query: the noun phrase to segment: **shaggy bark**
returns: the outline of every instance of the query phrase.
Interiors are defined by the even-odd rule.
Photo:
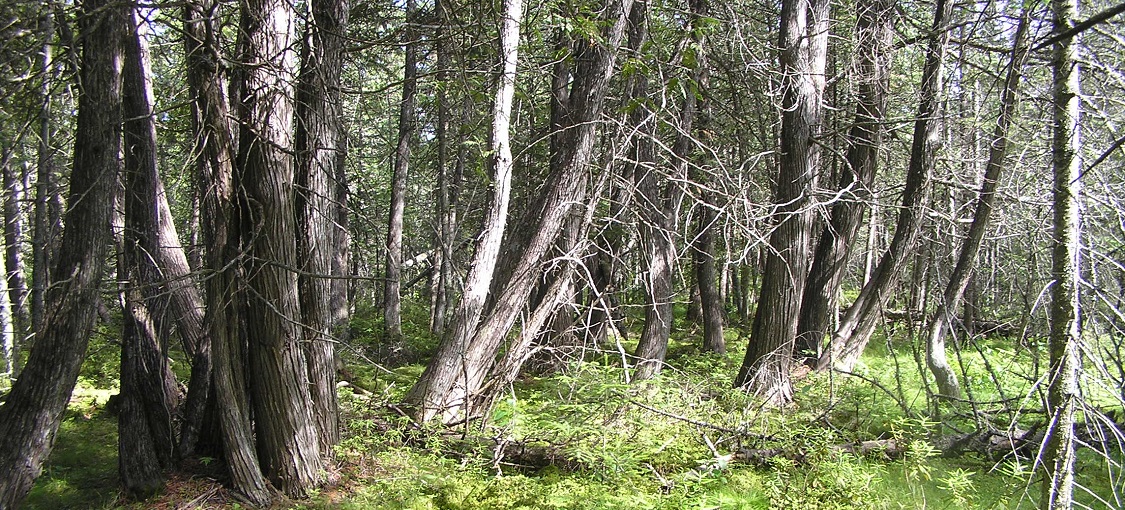
[[[348,0],[314,0],[311,5],[313,19],[306,29],[302,68],[298,86],[296,146],[297,211],[301,234],[298,238],[299,266],[302,270],[299,280],[301,311],[306,336],[305,351],[313,409],[322,454],[330,454],[339,437],[336,388],[335,322],[332,309],[333,280],[326,276],[342,276],[333,262],[334,253],[339,247],[336,241],[339,208],[335,202],[336,178],[342,171],[336,167],[343,162],[338,144],[342,141],[340,84],[345,47],[344,35],[347,25],[349,4]]]
[[[623,36],[626,16],[633,0],[624,0],[624,5],[614,2],[605,11],[610,23],[605,26],[600,43],[584,48],[590,55],[579,59],[571,90],[571,114],[567,121],[568,128],[560,175],[552,175],[536,210],[543,212],[524,251],[487,319],[474,329],[463,328],[458,317],[458,331],[443,340],[436,355],[408,395],[408,401],[420,407],[418,417],[425,422],[440,416],[446,423],[473,415],[488,398],[478,392],[495,364],[497,355],[520,310],[529,298],[538,278],[543,255],[553,246],[573,203],[581,203],[586,191],[588,176],[585,167],[593,152],[596,119],[600,116],[609,78],[613,71],[617,48]],[[517,24],[520,16],[505,9],[505,23]],[[490,282],[483,281],[479,290],[482,306]],[[466,297],[471,290],[466,284]]]
[[[905,260],[914,246],[923,222],[923,210],[929,199],[931,174],[936,163],[937,149],[940,143],[940,113],[943,90],[943,62],[949,35],[948,27],[954,2],[939,0],[935,6],[935,17],[927,49],[923,70],[918,113],[915,121],[913,138],[905,188],[891,245],[882,256],[869,281],[865,284],[856,300],[840,320],[840,324],[834,333],[829,347],[818,360],[817,368],[823,370],[833,366],[849,371],[864,349],[874,330],[879,314],[905,267]]]
[[[800,302],[807,272],[812,225],[811,194],[818,173],[819,155],[815,143],[821,120],[829,9],[827,0],[785,0],[782,5],[779,59],[781,63],[783,93],[780,167],[775,189],[776,225],[771,233],[762,287],[746,355],[735,381],[736,387],[744,387],[775,404],[787,403],[793,398],[789,375],[795,340]]]
[[[123,278],[124,328],[121,355],[121,382],[119,420],[119,450],[118,465],[123,487],[132,494],[143,498],[154,493],[163,487],[164,474],[177,456],[173,417],[180,404],[179,390],[167,359],[167,342],[160,326],[165,290],[161,288],[164,278],[157,262],[160,230],[169,226],[161,224],[158,204],[164,197],[157,167],[156,131],[147,47],[140,36],[135,5],[119,21],[129,29],[124,48],[123,92],[124,136],[124,227],[120,271]]]
[[[491,202],[482,227],[482,233],[467,276],[461,300],[456,309],[450,329],[439,345],[437,353],[406,397],[407,402],[419,407],[417,418],[424,422],[439,417],[445,421],[453,420],[462,401],[450,395],[465,384],[459,379],[466,349],[479,325],[494,273],[508,216],[513,162],[509,136],[512,105],[515,89],[519,38],[523,9],[522,0],[504,0],[500,25],[500,46],[501,70],[492,110],[492,124],[491,128],[493,187]]]
[[[848,135],[848,146],[839,182],[840,199],[832,205],[829,222],[820,235],[802,297],[795,350],[798,357],[811,364],[819,357],[832,318],[849,259],[871,195],[870,189],[877,171],[879,155],[884,131],[883,124],[886,109],[890,77],[889,54],[893,36],[895,2],[890,0],[871,0],[857,3],[857,98],[855,120]]]
[[[293,4],[284,0],[248,0],[243,6],[240,23],[238,92],[239,144],[235,180],[243,241],[246,300],[246,337],[248,344],[248,384],[253,414],[258,456],[263,472],[277,488],[292,497],[302,497],[322,481],[324,468],[310,394],[297,277],[297,230],[292,183],[295,177],[292,156],[293,90],[291,79],[296,75],[295,32],[297,20]]]
[[[684,192],[682,183],[686,177],[686,161],[680,160],[673,165],[667,179],[660,185],[662,173],[655,163],[655,149],[653,141],[656,129],[654,115],[648,102],[649,78],[642,73],[638,73],[632,78],[630,99],[638,103],[630,117],[630,122],[640,134],[633,142],[634,168],[632,172],[638,198],[638,227],[643,248],[646,298],[644,323],[634,356],[638,359],[633,380],[643,380],[651,378],[660,372],[663,366],[673,321],[674,290],[673,285],[677,253],[674,239]],[[647,2],[634,2],[629,18],[630,30],[628,42],[631,49],[639,52],[648,37]],[[689,92],[681,109],[681,118],[694,116],[695,97]],[[679,152],[685,152],[688,141],[685,135],[677,140]]]
[[[184,23],[188,85],[193,98],[193,126],[197,137],[201,186],[201,211],[202,235],[206,248],[205,265],[212,274],[206,281],[206,330],[213,347],[213,382],[224,457],[233,489],[253,504],[266,505],[271,498],[255,452],[245,374],[245,346],[242,341],[244,303],[240,293],[240,269],[236,263],[240,256],[238,222],[233,177],[234,150],[223,56],[221,52],[217,5],[214,0],[194,0],[184,5]],[[208,379],[195,372],[201,364],[195,363],[187,404],[208,394]],[[187,443],[186,434],[180,440]]]
[[[14,508],[25,498],[50,451],[83,360],[96,316],[97,300],[111,233],[112,189],[120,168],[122,31],[120,10],[126,6],[98,0],[88,0],[80,4],[81,36],[83,40],[80,74],[82,86],[78,99],[78,116],[66,224],[54,273],[66,283],[51,287],[45,301],[53,319],[38,331],[39,339],[20,377],[13,386],[0,410],[0,508]]]

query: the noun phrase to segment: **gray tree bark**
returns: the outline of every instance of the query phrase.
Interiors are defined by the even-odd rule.
[[[22,251],[23,238],[24,216],[20,203],[24,195],[22,183],[9,161],[5,161],[1,167],[4,191],[3,215],[4,263],[6,274],[6,284],[11,320],[11,364],[9,375],[13,380],[19,377],[22,366],[22,354],[30,323],[30,316],[26,301],[27,293],[24,258]]]
[[[213,274],[206,281],[206,329],[213,348],[213,381],[224,456],[233,489],[255,505],[266,505],[271,497],[257,458],[252,431],[249,397],[246,390],[245,349],[242,339],[244,302],[240,290],[240,268],[236,262],[240,255],[238,224],[233,177],[234,145],[224,69],[216,1],[212,0],[194,0],[184,5],[185,50],[189,89],[193,97],[193,125],[197,137],[201,186],[201,219],[205,251],[205,266]],[[198,363],[193,366],[192,385],[189,389],[188,404],[190,408],[193,395],[206,394],[207,378],[195,374]]]
[[[677,257],[675,239],[683,196],[682,182],[686,179],[686,161],[676,161],[661,187],[662,171],[656,166],[654,142],[656,132],[655,115],[648,101],[649,77],[639,71],[631,78],[629,99],[638,103],[629,117],[630,123],[638,133],[633,142],[632,157],[634,167],[632,173],[638,196],[638,228],[642,245],[644,289],[646,297],[644,322],[634,355],[637,359],[633,380],[647,380],[658,374],[663,367],[673,320],[674,291],[673,282]],[[648,1],[633,3],[629,19],[628,45],[631,50],[639,53],[648,38]],[[682,106],[681,119],[686,115],[694,115],[695,99],[693,94],[688,93]],[[676,155],[685,151],[690,140],[679,136],[677,142],[682,145]]]
[[[703,351],[725,354],[726,346],[723,334],[724,312],[724,302],[717,277],[715,239],[719,224],[717,197],[711,190],[710,176],[703,170],[701,161],[690,154],[695,151],[688,150],[681,156],[688,159],[690,180],[700,185],[700,199],[695,237],[692,244],[693,262],[699,292],[703,325]],[[685,141],[689,149],[693,143],[707,143],[710,116],[709,83],[706,31],[703,21],[709,14],[709,0],[693,0],[689,2],[691,10],[691,22],[689,26],[695,55],[692,79],[694,90],[689,89],[688,94],[701,99],[695,99],[694,123],[686,119],[682,124],[680,136],[690,137]],[[688,105],[685,99],[683,115],[688,115]],[[690,139],[698,136],[699,142]],[[679,149],[679,139],[675,147]]]
[[[819,157],[814,138],[819,130],[824,87],[824,76],[829,10],[827,0],[784,0],[782,4],[779,59],[782,67],[782,118],[780,167],[775,191],[776,225],[771,233],[762,287],[746,355],[734,384],[756,393],[775,405],[789,402],[793,396],[789,375],[795,340],[800,302],[807,273],[812,225],[811,194],[818,173]]]
[[[474,416],[489,399],[480,393],[484,381],[494,367],[499,349],[539,279],[540,267],[544,254],[553,246],[574,203],[581,203],[586,191],[588,178],[585,167],[592,154],[596,121],[600,117],[609,78],[613,71],[617,49],[623,36],[626,17],[633,0],[624,0],[623,5],[614,2],[604,10],[607,21],[600,41],[585,48],[589,55],[579,59],[571,89],[567,136],[563,151],[561,174],[549,176],[546,192],[536,201],[542,214],[510,278],[503,287],[489,316],[474,329],[460,330],[443,341],[436,355],[408,395],[408,401],[420,407],[419,418],[427,421],[440,416],[446,423]],[[505,9],[505,23],[516,23],[520,18]],[[481,302],[488,290],[488,282],[482,282]],[[466,284],[466,296],[471,288]]]
[[[432,361],[406,396],[408,402],[418,407],[417,416],[422,422],[439,418],[446,422],[454,421],[461,410],[465,394],[465,382],[459,379],[466,359],[465,353],[478,327],[492,281],[508,216],[513,162],[510,144],[510,120],[515,89],[520,33],[523,11],[522,0],[504,0],[500,19],[500,59],[501,69],[492,108],[491,145],[493,156],[491,163],[493,188],[491,201],[482,226],[482,232],[467,275],[463,293],[446,336],[444,336]]]
[[[961,393],[956,374],[946,359],[945,348],[945,336],[955,329],[955,316],[970,281],[983,238],[990,221],[997,188],[1003,167],[1009,141],[1008,132],[1016,113],[1022,70],[1029,54],[1027,39],[1028,12],[1026,8],[1021,15],[1020,22],[1016,32],[1001,99],[1001,104],[975,209],[972,223],[960,249],[956,265],[944,291],[938,308],[929,322],[927,329],[926,362],[935,378],[940,394],[959,398]],[[972,318],[966,316],[967,326],[971,327]]]
[[[1080,264],[1079,198],[1081,194],[1080,119],[1081,111],[1080,94],[1079,39],[1075,38],[1060,38],[1054,45],[1052,58],[1053,96],[1052,148],[1053,184],[1052,280],[1051,293],[1047,414],[1048,421],[1043,449],[1043,465],[1046,472],[1043,478],[1040,508],[1047,510],[1068,510],[1074,506],[1075,465],[1076,459],[1075,417],[1081,398],[1079,384],[1081,337],[1080,301],[1078,283]],[[1053,0],[1051,4],[1053,33],[1059,35],[1073,28],[1078,14],[1078,2],[1074,0]]]
[[[447,327],[453,295],[453,258],[457,215],[454,199],[456,192],[451,182],[452,171],[449,167],[450,97],[446,86],[452,61],[449,37],[451,23],[448,0],[435,0],[435,15],[438,26],[435,38],[435,48],[437,64],[436,79],[441,85],[437,91],[437,123],[435,127],[437,142],[437,183],[436,196],[437,240],[440,250],[440,258],[437,264],[431,308],[430,330],[439,337],[443,336]]]
[[[122,94],[124,157],[124,228],[119,275],[123,280],[124,326],[121,356],[121,406],[118,414],[119,432],[118,469],[125,491],[142,498],[155,493],[163,487],[165,470],[169,469],[177,456],[173,417],[180,405],[181,395],[167,359],[167,343],[160,325],[167,290],[162,287],[164,277],[158,263],[160,221],[159,204],[164,197],[157,167],[156,128],[153,113],[153,100],[147,47],[139,34],[136,6],[132,4],[119,21],[126,27]]]
[[[895,2],[891,0],[871,0],[857,3],[857,99],[855,119],[848,136],[848,146],[839,182],[840,199],[832,205],[829,222],[822,231],[814,255],[802,298],[795,351],[798,357],[813,365],[819,357],[834,311],[849,259],[871,195],[870,189],[877,171],[890,78],[890,51],[894,32]]]
[[[940,111],[944,85],[943,78],[943,62],[949,37],[948,27],[954,2],[946,0],[938,0],[924,64],[918,113],[916,117],[906,183],[891,245],[881,257],[869,281],[865,284],[856,300],[847,310],[833,336],[829,347],[818,360],[817,368],[822,370],[833,366],[849,371],[861,354],[874,330],[880,311],[905,268],[905,260],[914,246],[923,221],[923,209],[929,200],[931,175],[936,162],[936,154],[940,141]]]
[[[340,90],[349,4],[348,0],[315,0],[311,2],[312,20],[306,28],[302,67],[298,85],[296,146],[297,156],[297,210],[301,234],[298,238],[300,276],[299,281],[302,317],[306,336],[305,346],[313,410],[322,453],[328,455],[339,439],[336,386],[335,322],[332,309],[333,280],[327,276],[342,276],[333,261],[334,251],[338,249],[336,227],[339,211],[336,202],[336,180],[341,171],[336,167],[344,162],[339,154],[342,128],[340,116],[341,103]]]
[[[51,44],[55,27],[53,10],[49,6],[44,11],[40,29],[43,34],[43,44],[40,56],[40,73],[44,76],[39,91],[38,135],[35,199],[33,212],[31,307],[32,332],[41,332],[45,326],[46,293],[51,281],[52,255],[58,228],[57,222],[53,221],[59,192],[55,180],[54,149],[51,145],[53,131],[51,119],[52,102],[50,89],[55,75]]]
[[[302,497],[323,480],[324,467],[312,405],[298,290],[296,213],[292,185],[295,175],[291,153],[293,149],[293,77],[297,74],[296,35],[297,19],[293,4],[285,0],[247,0],[243,5],[240,23],[237,117],[240,121],[238,153],[234,179],[240,217],[240,231],[243,237],[248,355],[248,384],[253,412],[258,456],[263,472],[278,489],[291,497]]]
[[[401,309],[402,244],[407,179],[410,165],[411,143],[415,130],[415,98],[417,90],[417,37],[414,25],[417,14],[414,0],[405,0],[404,63],[402,94],[399,110],[397,144],[395,152],[386,247],[386,266],[384,290],[384,327],[387,337],[393,342],[402,338]]]
[[[66,223],[55,270],[65,283],[52,287],[45,300],[53,318],[40,330],[36,348],[0,410],[0,508],[15,508],[26,496],[49,454],[80,369],[95,320],[100,286],[111,233],[112,189],[120,168],[122,31],[120,10],[125,6],[99,0],[89,0],[80,4],[81,36],[83,40],[80,73],[82,87],[78,99],[78,117]]]

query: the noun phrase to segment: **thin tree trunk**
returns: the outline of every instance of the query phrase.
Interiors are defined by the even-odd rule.
[[[938,307],[927,328],[927,365],[935,377],[940,394],[952,397],[960,397],[960,389],[956,374],[949,365],[945,353],[945,337],[954,328],[955,314],[970,281],[983,238],[991,217],[997,188],[1004,163],[1008,144],[1008,131],[1016,113],[1022,69],[1029,53],[1027,39],[1028,11],[1024,9],[1014,38],[1013,49],[1002,94],[1000,115],[997,120],[984,176],[982,180],[972,223],[961,247],[957,262]],[[967,325],[972,325],[972,318],[966,317]]]
[[[352,295],[349,290],[354,280],[342,277],[352,275],[350,263],[351,253],[350,243],[351,239],[348,201],[349,191],[346,167],[348,144],[347,127],[341,126],[337,143],[335,174],[333,182],[334,204],[336,211],[333,226],[332,274],[337,276],[332,282],[329,306],[331,317],[331,330],[338,341],[347,341],[350,336],[349,322],[352,308]]]
[[[474,330],[459,330],[439,346],[438,354],[428,366],[408,396],[408,400],[422,408],[419,414],[425,422],[440,415],[447,424],[459,416],[470,417],[480,410],[477,406],[488,402],[487,395],[480,395],[479,391],[496,362],[496,355],[522,307],[529,298],[539,275],[539,267],[545,254],[554,243],[573,204],[581,202],[586,192],[588,177],[585,167],[592,154],[596,130],[594,121],[600,117],[609,78],[613,71],[617,49],[623,36],[626,16],[633,0],[624,0],[624,5],[613,3],[606,8],[607,18],[614,21],[606,25],[600,43],[586,47],[590,57],[579,59],[571,92],[571,114],[567,122],[568,129],[561,175],[550,175],[545,195],[538,201],[542,214],[522,255],[487,319]],[[518,21],[519,17],[505,10],[505,23]],[[481,294],[487,292],[488,282],[482,282]],[[471,289],[466,284],[466,296]]]
[[[819,155],[814,139],[821,123],[829,8],[827,0],[784,0],[782,4],[779,59],[781,63],[783,88],[780,166],[775,197],[777,223],[771,235],[762,287],[746,355],[735,381],[736,387],[744,387],[774,404],[788,403],[793,397],[789,374],[795,339],[801,298],[807,273],[812,225],[811,195],[818,171]]]
[[[450,116],[448,85],[451,62],[450,47],[450,18],[448,0],[435,0],[435,15],[438,26],[435,38],[435,48],[437,64],[436,79],[440,85],[437,89],[437,123],[435,128],[437,141],[437,186],[436,193],[437,241],[441,251],[436,275],[431,310],[431,331],[440,338],[445,333],[453,290],[453,257],[455,238],[456,210],[452,204],[453,189],[450,182],[451,172],[449,165],[449,138]]]
[[[417,87],[417,36],[414,28],[416,9],[415,0],[405,0],[404,61],[402,96],[399,111],[397,144],[395,152],[386,247],[386,267],[384,291],[384,320],[385,332],[390,340],[397,341],[402,338],[401,310],[402,244],[406,189],[411,153],[411,140],[414,136],[415,112],[415,98]]]
[[[51,280],[52,254],[57,225],[52,219],[51,208],[58,191],[55,183],[53,149],[51,145],[52,136],[51,109],[51,86],[55,75],[54,70],[51,45],[54,29],[54,13],[49,1],[43,15],[40,29],[43,34],[43,43],[40,55],[40,72],[42,76],[38,100],[40,108],[38,116],[39,132],[34,210],[33,214],[31,308],[32,331],[38,335],[45,327],[46,292]]]
[[[3,173],[4,201],[3,208],[4,234],[4,263],[9,306],[11,311],[12,333],[12,367],[9,375],[13,380],[19,377],[22,366],[21,359],[30,319],[26,302],[27,287],[22,249],[22,236],[24,220],[20,204],[23,197],[22,180],[18,178],[9,161],[6,161],[0,169]]]
[[[655,163],[654,144],[656,129],[654,115],[650,108],[638,106],[630,116],[630,123],[638,132],[633,148],[635,166],[632,172],[641,208],[638,215],[645,274],[644,282],[646,297],[644,322],[634,355],[638,360],[633,377],[634,381],[650,379],[662,371],[673,321],[674,279],[677,252],[674,239],[684,192],[681,184],[687,178],[686,161],[680,156],[687,152],[690,139],[685,135],[678,136],[673,152],[677,158],[662,188],[660,170]],[[633,3],[629,19],[630,29],[628,44],[639,55],[648,37],[648,1]],[[649,93],[649,79],[641,72],[632,77],[630,99],[643,104]],[[681,124],[694,117],[695,95],[688,91],[681,107]]]
[[[904,270],[906,258],[914,246],[923,220],[923,207],[927,206],[930,190],[930,177],[936,162],[936,154],[940,139],[940,113],[943,90],[943,62],[949,35],[948,27],[953,5],[950,0],[938,0],[935,9],[935,18],[926,54],[920,91],[919,111],[915,122],[912,147],[905,188],[893,238],[889,247],[880,260],[871,278],[842,318],[828,349],[818,360],[817,368],[823,370],[833,366],[849,371],[861,354],[874,330],[880,311]]]
[[[341,104],[340,87],[344,53],[344,36],[348,19],[349,2],[345,0],[312,0],[312,22],[306,28],[303,61],[298,92],[296,145],[297,157],[297,210],[301,234],[298,238],[299,266],[302,270],[299,280],[302,317],[306,336],[305,348],[313,409],[322,454],[328,455],[339,440],[336,388],[335,330],[331,307],[333,280],[326,276],[335,276],[332,251],[337,248],[335,226],[339,209],[335,203],[335,179],[340,172],[335,167],[343,161],[338,155],[341,129],[340,114]]]
[[[13,386],[0,410],[0,508],[15,508],[27,495],[54,443],[57,431],[83,361],[96,316],[96,305],[108,247],[113,185],[120,169],[121,96],[122,28],[120,11],[126,6],[96,0],[81,3],[83,49],[80,69],[82,88],[79,96],[73,170],[71,174],[69,207],[55,274],[63,276],[64,283],[50,289],[47,299],[53,320],[47,322],[21,376]]]
[[[295,175],[292,158],[293,88],[290,79],[298,72],[295,48],[297,19],[293,4],[285,0],[248,0],[243,6],[240,23],[238,93],[239,147],[235,178],[245,261],[246,316],[249,370],[248,375],[258,456],[264,473],[277,488],[291,497],[303,497],[323,480],[325,464],[321,456],[311,397],[299,298],[297,267],[297,228],[292,185]]]
[[[519,40],[523,11],[522,0],[504,0],[500,19],[500,59],[501,69],[492,109],[491,143],[493,195],[483,224],[479,242],[471,263],[461,300],[456,310],[449,330],[443,338],[433,359],[406,396],[408,402],[419,407],[418,416],[424,422],[438,417],[445,421],[454,420],[461,402],[449,400],[450,394],[458,391],[465,392],[465,382],[458,379],[466,362],[464,352],[478,327],[492,281],[508,216],[513,163],[509,132],[517,69]]]
[[[1046,471],[1043,481],[1040,508],[1047,510],[1068,510],[1074,506],[1075,465],[1076,459],[1075,424],[1081,393],[1079,387],[1081,329],[1078,275],[1080,265],[1078,198],[1081,194],[1080,119],[1080,68],[1077,60],[1080,40],[1063,38],[1054,44],[1052,63],[1053,79],[1052,165],[1054,172],[1053,194],[1052,273],[1049,350],[1050,356],[1047,410],[1048,423],[1043,451],[1043,465]],[[1052,0],[1053,34],[1061,34],[1073,27],[1078,15],[1077,0]]]
[[[849,144],[839,182],[840,198],[832,206],[830,219],[820,235],[802,298],[795,351],[798,357],[811,364],[817,360],[837,304],[837,298],[867,205],[871,195],[870,189],[877,171],[889,85],[889,52],[893,36],[895,2],[891,0],[871,0],[857,3],[858,16],[857,29],[857,101],[854,123],[848,136]]]
[[[693,182],[701,185],[699,211],[696,233],[693,244],[693,259],[697,284],[699,288],[703,326],[703,351],[725,354],[726,350],[725,340],[723,336],[724,302],[716,277],[715,231],[718,225],[718,208],[714,194],[710,189],[709,177],[696,163],[691,166],[689,174]],[[694,131],[706,143],[710,117],[709,84],[706,33],[703,24],[709,13],[708,0],[691,0],[690,5],[692,11],[690,29],[692,36],[695,59],[692,80],[695,84],[695,90],[689,90],[688,97],[703,97],[694,109],[697,120],[694,125],[687,118],[682,126],[680,136],[686,136]],[[681,156],[689,159],[690,149]],[[687,115],[687,101],[685,101],[683,114]]]
[[[199,142],[201,190],[201,217],[206,267],[214,273],[206,282],[206,331],[213,343],[213,384],[226,464],[233,489],[255,505],[266,505],[271,498],[256,455],[250,416],[251,412],[245,378],[245,347],[242,340],[244,302],[240,291],[240,269],[235,263],[240,255],[238,235],[238,212],[234,205],[235,195],[233,179],[234,145],[229,115],[225,69],[217,64],[225,61],[221,52],[217,5],[214,0],[194,0],[184,5],[184,21],[188,85],[193,97],[194,129]],[[193,396],[205,393],[206,378],[195,372],[201,364],[195,363],[187,406],[191,409]]]

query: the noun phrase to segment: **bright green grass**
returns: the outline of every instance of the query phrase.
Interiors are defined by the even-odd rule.
[[[118,496],[117,456],[117,419],[103,410],[108,397],[117,390],[94,389],[81,383],[75,390],[70,406],[60,426],[56,443],[49,460],[27,499],[24,508],[29,509],[76,509],[111,508]]]
[[[366,391],[341,390],[344,438],[337,450],[342,483],[322,490],[298,506],[305,508],[387,509],[624,509],[643,508],[696,509],[836,508],[889,509],[1034,508],[1040,487],[1029,466],[967,457],[948,459],[935,457],[924,440],[932,434],[951,433],[932,424],[923,378],[908,343],[875,338],[856,372],[879,382],[886,391],[855,377],[816,375],[797,381],[795,404],[780,410],[764,410],[756,399],[730,387],[745,347],[733,327],[727,336],[731,355],[700,355],[689,330],[677,331],[664,375],[646,384],[627,384],[615,349],[593,354],[552,376],[526,377],[499,399],[486,429],[473,428],[472,434],[559,446],[568,460],[567,466],[521,468],[497,461],[489,448],[468,452],[440,439],[422,439],[383,405],[397,402],[422,371],[422,363],[380,368],[352,356],[348,369],[352,383]],[[108,354],[93,357],[61,429],[56,449],[25,508],[110,508],[117,504],[116,420],[98,409],[113,390],[90,389],[106,383],[112,368]],[[982,340],[979,349],[965,349],[956,367],[977,401],[1014,399],[1011,408],[1038,408],[1033,352],[1004,339]],[[1079,462],[1079,480],[1093,495],[1080,492],[1080,500],[1094,508],[1114,508],[1111,495],[1122,490],[1122,482],[1109,477],[1104,458],[1084,449]],[[888,461],[835,453],[830,446],[856,440],[890,437],[917,445],[905,459]],[[797,463],[778,456],[764,468],[729,461],[729,455],[743,448],[773,448],[804,459]],[[960,429],[970,425],[968,404],[945,402],[940,406],[941,417]],[[996,406],[982,406],[996,425],[1031,422],[1036,415],[1015,415]],[[171,509],[197,495],[165,495],[158,501]],[[369,344],[374,325],[360,328],[356,344]]]

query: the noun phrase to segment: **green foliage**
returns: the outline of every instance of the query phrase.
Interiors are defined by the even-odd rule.
[[[657,378],[640,384],[631,383],[616,351],[598,352],[540,377],[525,376],[495,403],[488,424],[474,423],[458,432],[553,451],[556,460],[544,464],[520,458],[513,448],[500,454],[491,442],[476,443],[418,428],[392,409],[423,370],[420,361],[386,366],[396,360],[372,355],[382,349],[381,324],[365,315],[352,322],[352,346],[343,350],[348,386],[340,387],[343,437],[336,449],[341,484],[318,491],[302,508],[384,508],[397,509],[684,508],[808,509],[873,508],[1029,508],[1035,505],[1037,480],[1027,459],[994,461],[972,458],[942,459],[930,441],[943,427],[927,416],[921,377],[910,372],[908,347],[894,342],[874,348],[856,370],[890,392],[857,378],[813,374],[796,382],[796,403],[784,410],[765,410],[755,398],[731,387],[742,346],[736,331],[730,331],[731,356],[702,354],[689,324],[679,323],[668,356],[669,367]],[[111,379],[118,346],[109,333],[94,337],[83,378],[60,432],[57,448],[28,502],[28,508],[108,508],[118,505],[115,419],[102,409],[117,384]],[[962,355],[966,373],[978,375],[978,399],[994,386],[980,356],[1017,374],[997,374],[1004,385],[1014,384],[1031,356],[998,339]],[[876,437],[907,445],[902,458],[863,457],[843,452],[838,445]],[[1079,478],[1092,495],[1111,494],[1120,481],[1087,474]],[[435,339],[415,333],[403,343],[411,353],[396,359],[423,358]],[[1079,454],[1079,473],[1103,473],[1105,459],[1086,449]],[[763,466],[747,462],[744,452],[755,449],[772,452]],[[191,501],[204,489],[192,486],[163,497]],[[423,320],[417,308],[407,306],[409,321]],[[905,397],[909,416],[891,394]],[[894,377],[896,356],[902,373]],[[214,464],[222,459],[204,459],[201,464]],[[956,404],[946,404],[949,411],[960,412]]]

